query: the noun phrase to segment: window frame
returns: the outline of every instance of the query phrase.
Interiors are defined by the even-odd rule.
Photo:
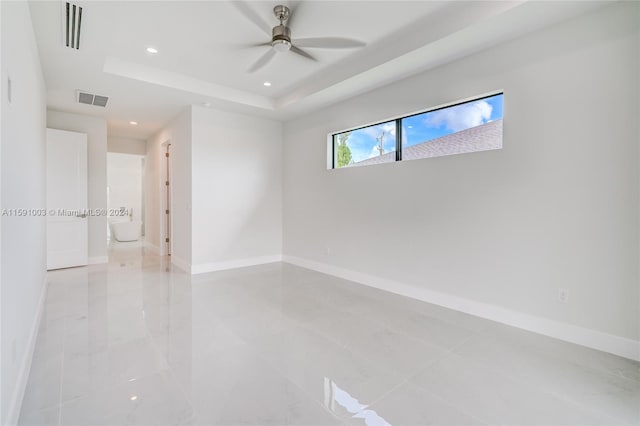
[[[395,142],[395,161],[388,163],[395,163],[403,161],[402,156],[402,120],[420,115],[437,111],[500,95],[504,96],[504,90],[498,90],[481,95],[475,96],[415,112],[378,121],[364,125],[329,133],[327,138],[330,145],[331,161],[329,170],[339,170],[347,167],[336,167],[336,139],[338,135],[348,132],[352,132],[390,122],[395,122],[396,129]]]

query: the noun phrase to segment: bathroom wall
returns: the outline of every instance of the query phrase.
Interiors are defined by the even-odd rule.
[[[113,153],[107,153],[107,173],[108,199],[107,203],[109,211],[123,207],[133,210],[132,220],[136,221],[143,222],[144,218],[143,213],[143,178],[144,174],[143,167],[144,156],[127,154]]]

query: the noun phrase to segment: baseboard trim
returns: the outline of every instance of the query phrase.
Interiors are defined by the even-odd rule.
[[[43,282],[35,318],[31,326],[30,334],[26,352],[20,364],[16,385],[11,400],[7,416],[7,425],[16,425],[18,422],[24,396],[30,372],[40,323],[42,316],[48,288],[48,282],[45,274]]]
[[[191,265],[191,274],[199,274],[218,271],[238,268],[259,265],[278,262],[282,262],[282,255],[272,255],[270,256],[263,256],[250,258],[229,260],[230,261],[215,262],[203,264]]]
[[[100,264],[108,263],[109,259],[108,256],[100,256],[96,257],[89,257],[88,261],[89,265]]]
[[[638,361],[640,361],[640,342],[630,339],[549,319],[510,310],[502,307],[431,290],[420,288],[403,283],[307,259],[287,255],[283,255],[283,261],[298,266],[352,281],[382,290],[434,304],[544,335]]]
[[[171,264],[175,265],[176,266],[180,269],[187,273],[190,273],[191,267],[191,265],[186,261],[185,260],[175,256],[176,255],[172,255],[171,258]]]
[[[145,241],[144,246],[146,248],[154,254],[160,256],[162,255],[160,247],[157,246],[149,242]]]

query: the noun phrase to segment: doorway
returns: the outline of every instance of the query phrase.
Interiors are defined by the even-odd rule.
[[[108,152],[107,157],[107,202],[108,218],[107,237],[110,249],[129,249],[143,246],[144,226],[144,182],[145,176],[143,155]]]

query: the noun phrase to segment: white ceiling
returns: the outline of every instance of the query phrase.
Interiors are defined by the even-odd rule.
[[[291,53],[279,53],[270,64],[251,75],[245,71],[269,47],[245,47],[252,44],[270,41],[266,35],[228,1],[78,1],[83,7],[81,50],[72,50],[63,45],[63,1],[30,2],[35,33],[48,90],[48,106],[56,109],[107,118],[111,136],[147,139],[188,105],[209,103],[214,107],[284,120],[469,54],[601,6],[604,2],[460,1],[443,2],[423,1],[304,1],[298,3],[292,25],[292,39],[307,37],[348,37],[366,42],[366,47],[345,50],[306,49],[320,60],[316,63]],[[79,104],[74,100],[77,89],[111,97],[106,108]],[[272,26],[278,24],[271,9],[280,1],[247,2],[250,7]],[[146,52],[148,45],[157,48],[159,53],[152,55]],[[264,81],[271,81],[272,87],[263,86]],[[139,126],[129,125],[133,119]]]

